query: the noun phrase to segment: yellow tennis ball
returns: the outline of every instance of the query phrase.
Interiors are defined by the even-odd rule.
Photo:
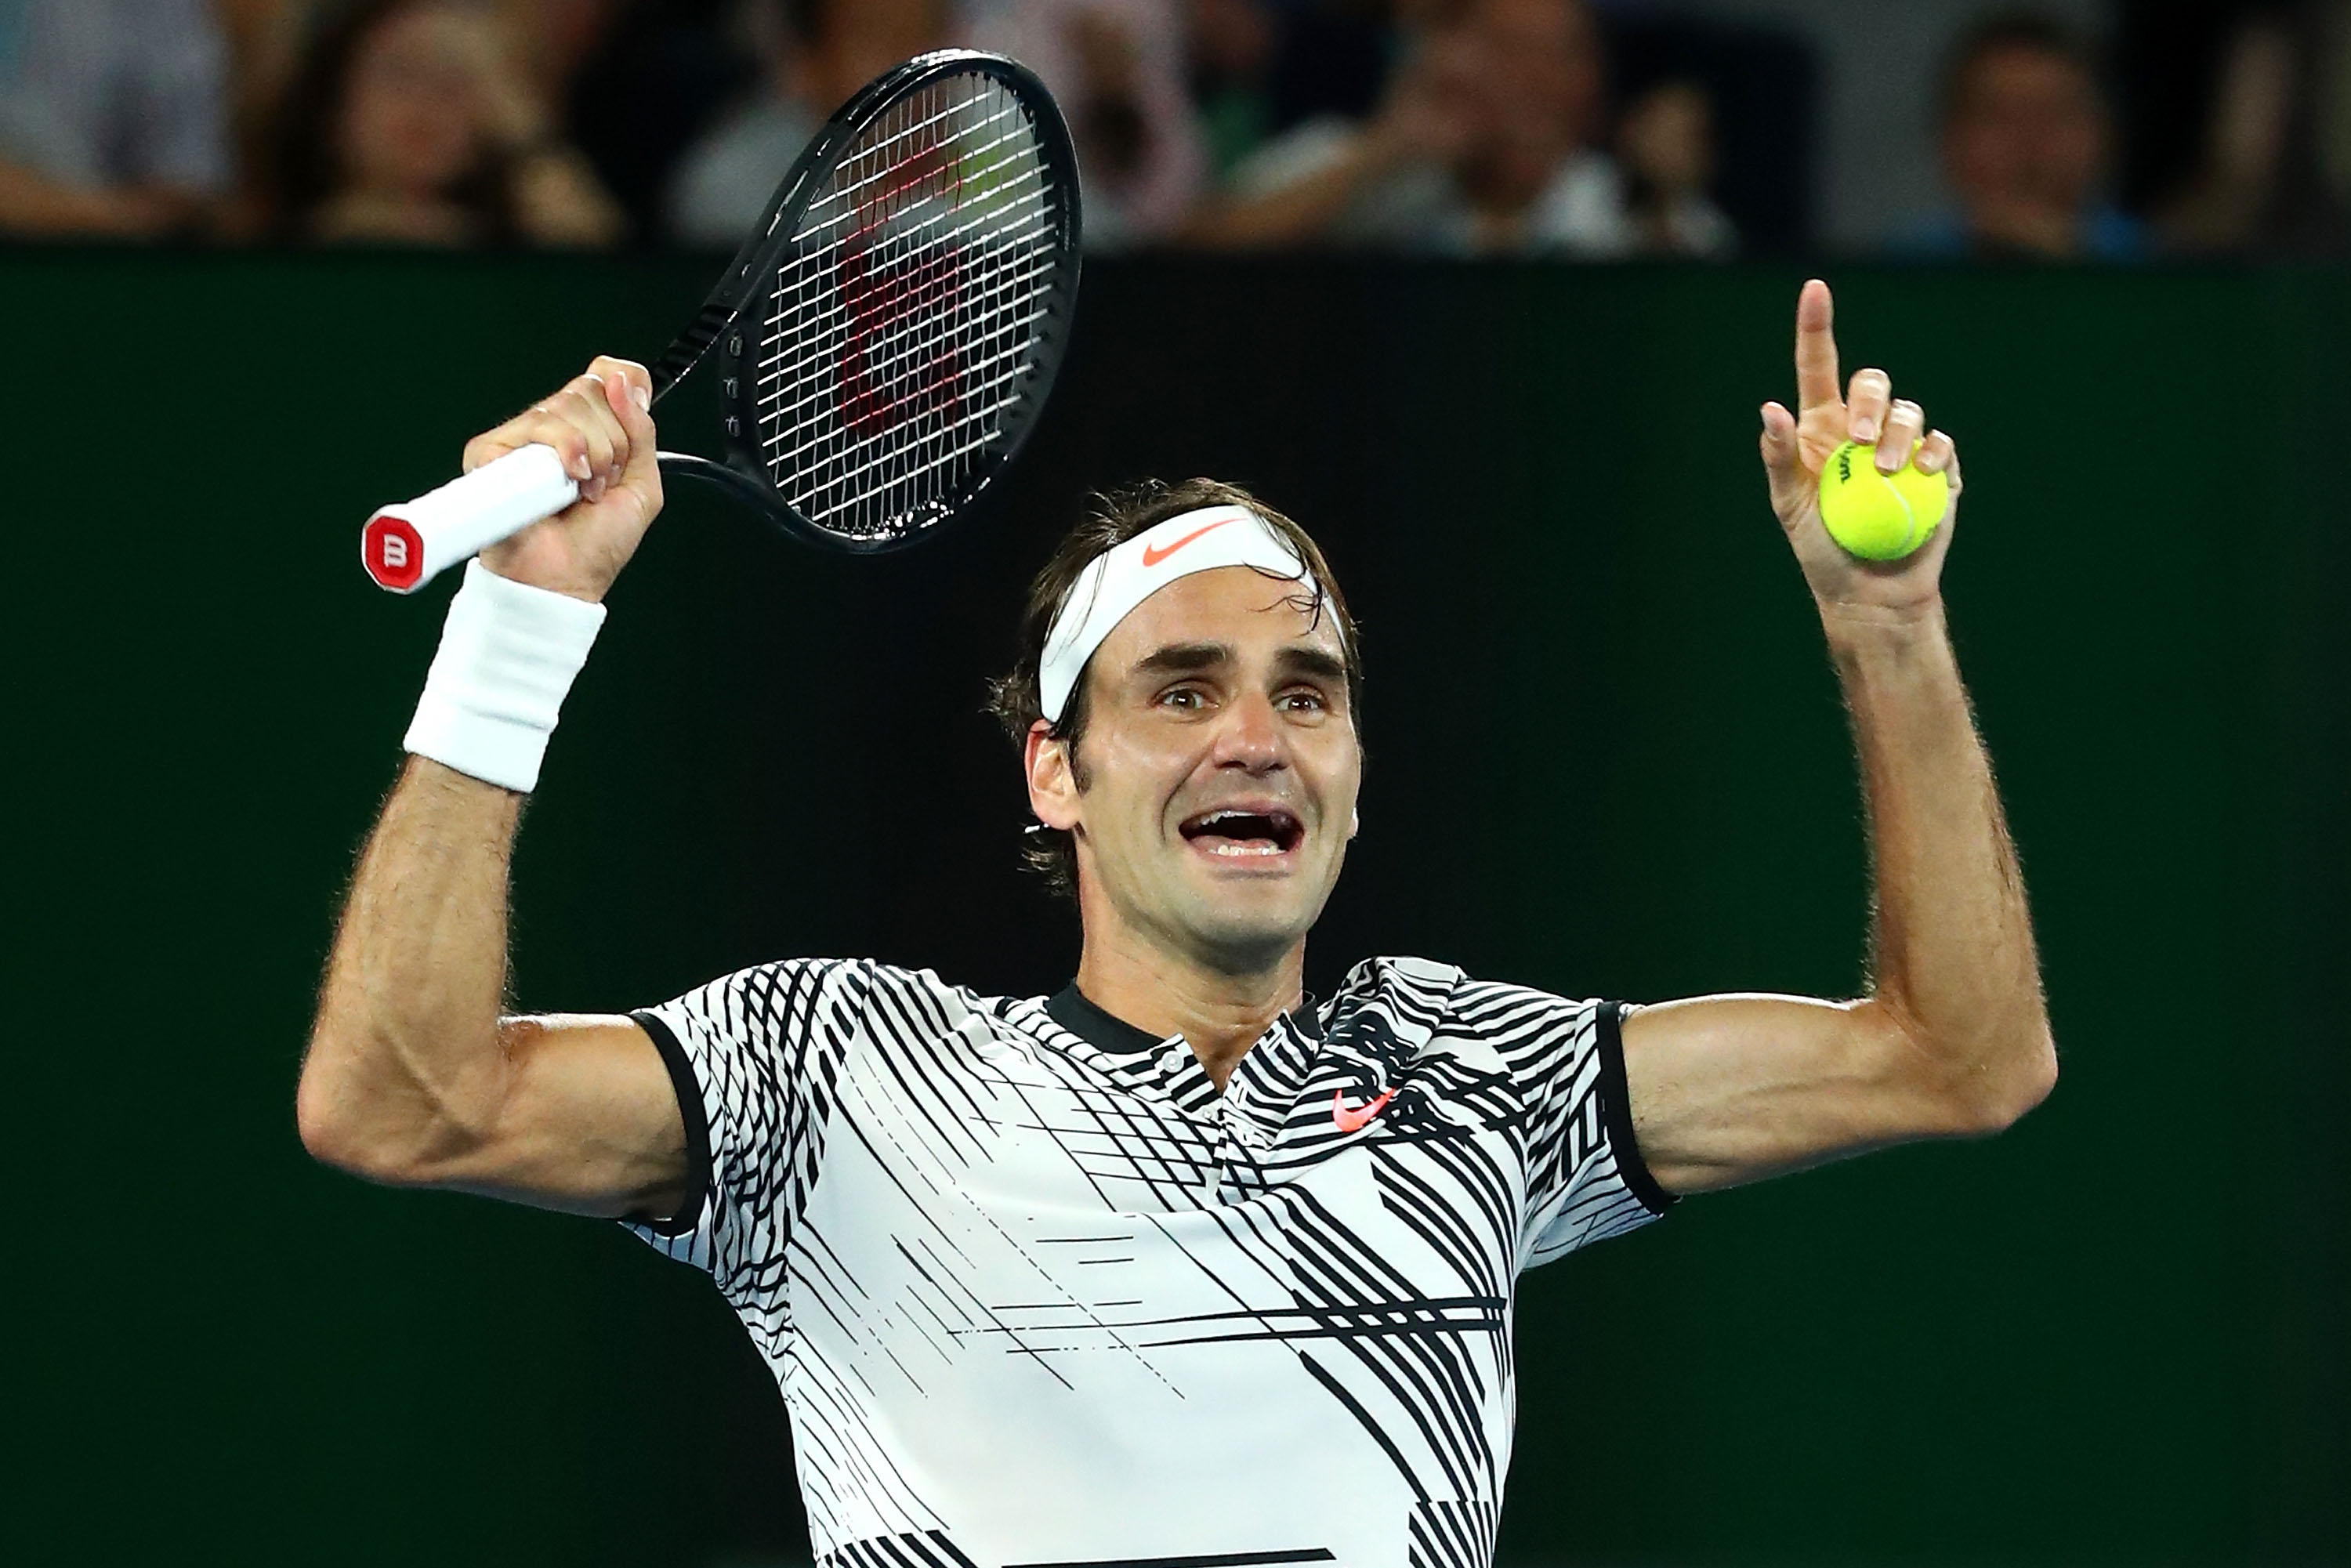
[[[1949,482],[1945,473],[1922,473],[1914,463],[1918,443],[1913,443],[1913,461],[1891,476],[1881,472],[1875,464],[1875,445],[1847,442],[1836,448],[1823,469],[1820,484],[1820,507],[1826,530],[1848,553],[1869,560],[1894,560],[1907,556],[1928,542],[1949,509]]]

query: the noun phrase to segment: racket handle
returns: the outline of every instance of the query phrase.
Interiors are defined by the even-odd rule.
[[[409,502],[380,507],[362,529],[362,566],[380,587],[400,593],[413,592],[445,569],[570,506],[580,492],[554,448],[537,443],[505,455]]]

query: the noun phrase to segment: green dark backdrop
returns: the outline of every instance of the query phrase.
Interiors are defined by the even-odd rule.
[[[1507,1563],[2335,1563],[2351,1561],[2351,1045],[2333,977],[2351,942],[2343,448],[2351,422],[2351,279],[2337,275],[1846,272],[1836,278],[1847,363],[1882,362],[1962,441],[1971,486],[1947,588],[2033,891],[2065,1075],[2050,1104],[1996,1143],[1907,1150],[1687,1206],[1664,1225],[1531,1276],[1520,1305],[1521,1429],[1504,1534]],[[389,779],[447,591],[403,602],[371,590],[352,557],[365,510],[450,473],[462,439],[610,349],[649,355],[697,298],[707,264],[50,253],[0,256],[8,320],[6,495],[16,1226],[5,1407],[20,1437],[0,1540],[11,1561],[620,1564],[787,1561],[804,1553],[780,1404],[715,1291],[610,1226],[359,1186],[304,1159],[289,1106],[312,987],[348,862]],[[631,571],[562,728],[518,858],[517,988],[527,1007],[618,1009],[786,953],[871,953],[992,989],[1049,988],[1073,962],[1073,925],[1012,871],[1021,799],[1010,757],[977,712],[981,677],[1005,661],[1020,586],[1089,485],[1206,471],[1252,483],[1321,534],[1365,622],[1372,668],[1365,832],[1312,954],[1320,977],[1370,951],[1419,952],[1573,993],[1656,998],[1734,987],[1848,993],[1857,983],[1865,876],[1847,741],[1806,598],[1760,494],[1755,405],[1787,392],[1792,273],[1145,263],[1096,265],[1060,399],[1001,504],[925,550],[884,561],[829,560],[778,543],[705,496],[679,496]]]

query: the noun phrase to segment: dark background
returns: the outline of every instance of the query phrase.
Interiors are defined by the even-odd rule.
[[[1946,586],[2034,894],[2065,1076],[2048,1105],[1993,1144],[1909,1149],[1687,1206],[1661,1226],[1530,1276],[1520,1307],[1521,1415],[1505,1563],[2321,1563],[2351,1562],[2351,1187],[2346,1027],[2331,978],[2351,943],[2351,712],[2342,450],[2351,405],[2351,278],[2291,272],[2117,275],[1844,271],[1835,278],[1847,363],[1881,362],[1962,442],[1970,489]],[[360,1186],[306,1161],[290,1105],[311,991],[349,860],[390,777],[448,589],[406,602],[373,591],[353,557],[367,508],[444,478],[463,440],[608,349],[649,356],[700,296],[706,263],[44,253],[0,256],[9,315],[7,524],[16,1197],[5,1406],[19,1440],[0,1538],[12,1561],[698,1564],[802,1557],[781,1404],[714,1291],[611,1226]],[[1023,803],[1010,752],[977,713],[982,676],[1005,664],[1020,588],[1091,485],[1206,472],[1246,481],[1316,529],[1363,618],[1370,660],[1364,832],[1310,958],[1323,983],[1365,953],[1416,952],[1571,993],[1654,998],[1726,988],[1850,993],[1858,983],[1865,876],[1848,744],[1808,602],[1754,472],[1757,402],[1786,395],[1794,272],[1349,266],[1301,261],[1095,265],[1056,406],[1001,502],[927,549],[879,562],[824,559],[778,542],[705,495],[680,493],[622,584],[529,814],[517,864],[517,989],[528,1008],[621,1009],[780,954],[869,954],[1016,993],[1055,986],[1074,963],[1075,925],[1013,870]]]

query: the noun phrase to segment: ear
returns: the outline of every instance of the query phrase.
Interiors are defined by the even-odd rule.
[[[1352,841],[1360,832],[1361,826],[1359,808],[1351,807],[1350,819],[1350,825],[1347,836],[1348,841]]]
[[[1047,828],[1071,831],[1078,824],[1080,795],[1071,764],[1068,742],[1051,735],[1049,722],[1040,719],[1033,723],[1024,744],[1024,759],[1030,808],[1039,821]]]

